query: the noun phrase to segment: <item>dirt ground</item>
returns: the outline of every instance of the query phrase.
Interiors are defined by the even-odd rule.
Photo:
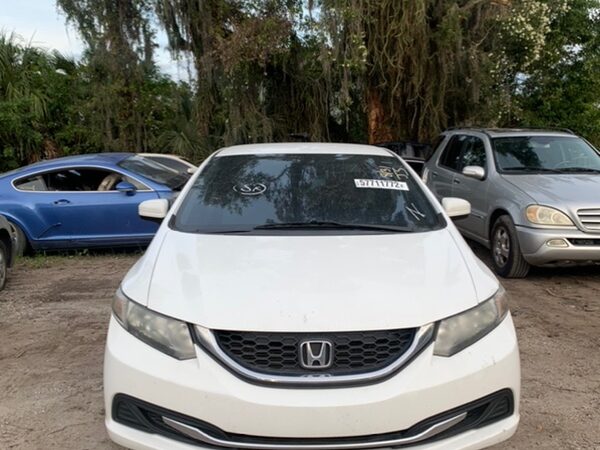
[[[102,369],[103,350],[112,295],[124,274],[140,254],[74,257],[39,257],[21,260],[11,274],[7,288],[0,295],[0,449],[119,449],[108,440],[103,426]],[[519,336],[522,364],[522,421],[516,436],[494,449],[600,449],[600,267],[550,270],[535,270],[526,280],[505,280],[504,284],[511,295],[511,306]]]

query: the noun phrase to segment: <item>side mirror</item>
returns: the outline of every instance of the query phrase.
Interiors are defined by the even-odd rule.
[[[126,181],[122,181],[116,184],[115,188],[116,190],[127,195],[134,195],[136,191],[136,187],[131,183]]]
[[[467,166],[463,168],[462,173],[465,176],[479,180],[481,180],[486,177],[485,176],[485,170],[483,167],[477,166]]]
[[[471,204],[467,201],[463,199],[459,198],[451,197],[447,197],[442,199],[442,205],[448,216],[454,219],[458,219],[465,218],[470,215],[471,211]]]
[[[169,201],[165,199],[153,199],[141,202],[138,207],[138,213],[142,218],[158,222],[160,223],[166,216],[168,212],[169,208]]]
[[[198,168],[196,167],[190,167],[186,170],[187,174],[193,175],[191,174],[194,174],[197,170]]]

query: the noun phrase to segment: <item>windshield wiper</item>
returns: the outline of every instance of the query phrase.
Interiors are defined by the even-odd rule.
[[[300,229],[329,228],[364,230],[372,230],[392,232],[411,232],[411,228],[382,225],[344,223],[333,221],[324,221],[313,220],[305,222],[296,222],[270,223],[261,225],[254,227],[254,230],[288,229]]]
[[[560,169],[561,172],[566,173],[600,173],[600,169],[589,168],[579,167],[568,167]]]
[[[502,168],[502,171],[506,172],[507,171],[517,171],[535,173],[545,172],[550,173],[559,173],[557,174],[564,173],[560,170],[547,168],[538,167],[540,168],[518,166],[520,167],[514,167]]]

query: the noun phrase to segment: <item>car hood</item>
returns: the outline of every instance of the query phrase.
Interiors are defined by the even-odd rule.
[[[148,286],[147,307],[160,313],[212,329],[276,331],[346,331],[415,327],[447,317],[477,305],[479,299],[472,278],[483,280],[488,296],[497,288],[497,280],[483,269],[461,238],[446,229],[426,233],[298,236],[219,235],[191,234],[168,230],[158,252],[154,254],[155,264],[143,260],[129,280],[125,280],[122,287],[126,294],[141,292],[138,281],[147,277],[142,273],[154,265]]]
[[[576,206],[596,206],[600,205],[600,200],[598,194],[600,191],[600,174],[534,174],[530,175],[503,175],[503,178],[526,193],[538,203],[563,208],[565,204]]]

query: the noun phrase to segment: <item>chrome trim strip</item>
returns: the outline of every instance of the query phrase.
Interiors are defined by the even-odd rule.
[[[273,450],[310,450],[314,449],[325,450],[333,450],[385,448],[415,443],[425,440],[447,430],[465,419],[467,412],[463,412],[459,414],[437,423],[431,426],[420,433],[409,437],[377,441],[329,444],[276,444],[254,443],[232,441],[228,441],[216,438],[202,431],[197,428],[163,416],[162,419],[165,424],[183,434],[191,438],[202,442],[209,445],[228,448],[258,450],[258,449]]]
[[[409,348],[399,358],[389,365],[380,369],[371,372],[352,375],[342,375],[338,376],[316,373],[314,375],[296,376],[277,375],[259,372],[246,368],[230,357],[222,350],[211,330],[197,325],[194,326],[200,345],[225,366],[239,376],[254,382],[265,384],[286,385],[292,385],[310,387],[371,383],[387,377],[397,371],[426,346],[432,341],[436,324],[432,323],[421,327],[417,331]]]

